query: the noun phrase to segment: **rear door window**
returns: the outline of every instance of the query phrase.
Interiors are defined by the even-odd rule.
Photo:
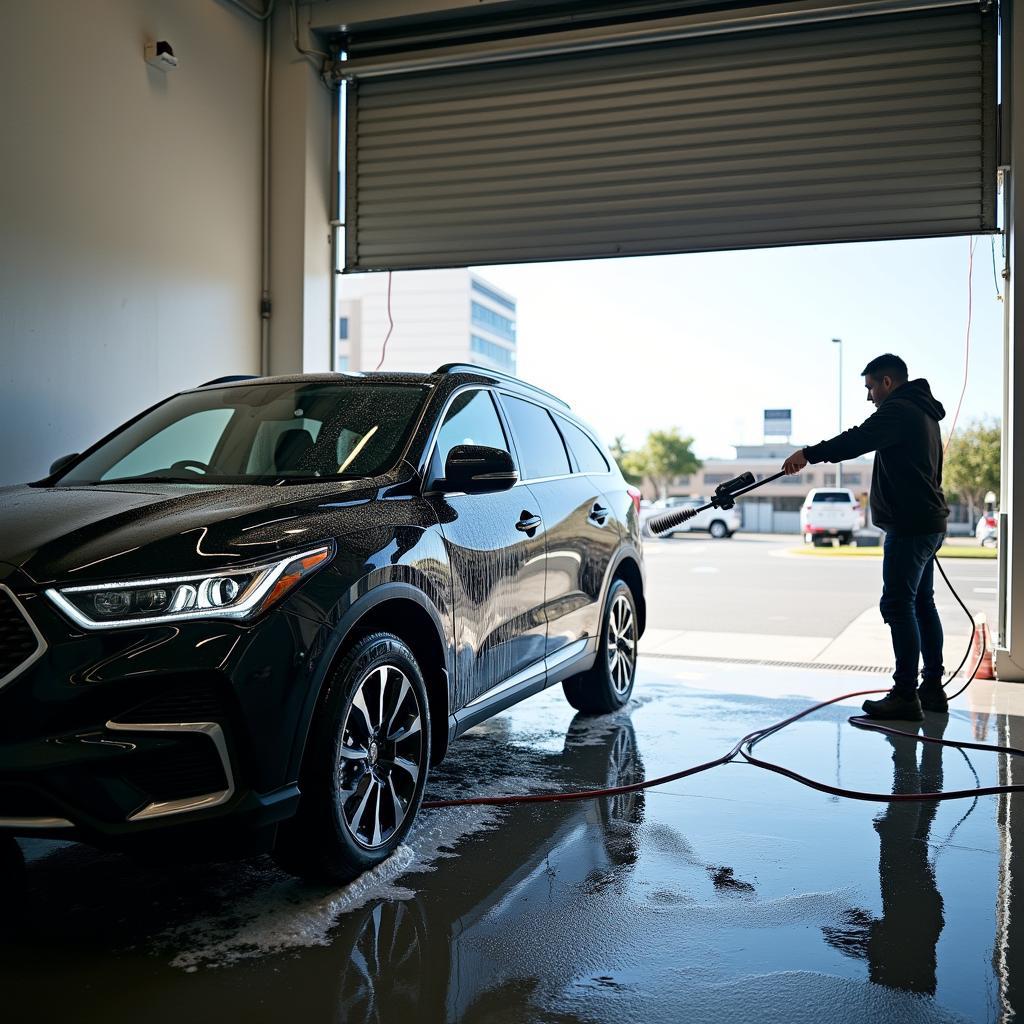
[[[567,444],[575,459],[580,472],[600,474],[609,472],[610,468],[607,460],[598,446],[590,436],[570,421],[560,416],[555,416],[558,426]]]
[[[818,491],[813,498],[813,503],[842,503],[849,504],[854,501],[852,494],[846,491]]]
[[[550,415],[545,409],[530,402],[502,394],[501,401],[515,435],[520,462],[521,478],[525,480],[533,480],[570,474],[571,469],[564,443]]]

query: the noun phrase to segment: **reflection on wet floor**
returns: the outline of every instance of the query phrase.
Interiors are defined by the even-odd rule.
[[[737,763],[657,790],[580,803],[426,811],[406,846],[378,869],[341,891],[308,886],[278,872],[269,860],[153,869],[71,844],[23,842],[26,867],[4,866],[3,971],[7,1019],[114,1021],[145,1015],[149,1020],[364,1021],[778,1021],[1010,1021],[1023,999],[1014,871],[1022,871],[1015,797],[941,803],[874,804],[840,800]],[[467,734],[430,779],[428,798],[611,785],[660,774],[720,754],[749,729],[789,716],[809,701],[776,694],[858,689],[859,677],[744,668],[733,689],[699,665],[661,661],[643,667],[635,701],[621,714],[597,719],[575,716],[556,687]],[[860,732],[845,724],[850,708],[833,707],[763,742],[764,756],[833,784],[897,793],[1005,782],[1006,759]],[[1024,719],[965,707],[945,719],[929,716],[922,729],[933,735],[1023,745]]]

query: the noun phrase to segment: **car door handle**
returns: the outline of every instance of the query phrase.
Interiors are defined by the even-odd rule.
[[[516,524],[516,529],[531,536],[540,526],[542,522],[542,518],[538,515],[534,515],[523,509],[520,519]]]
[[[610,513],[609,509],[600,505],[599,503],[595,503],[588,516],[589,520],[599,526],[604,526],[607,519]]]

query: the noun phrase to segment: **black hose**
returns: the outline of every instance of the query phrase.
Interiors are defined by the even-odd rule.
[[[740,754],[748,764],[782,775],[818,791],[845,798],[876,802],[910,802],[932,800],[976,799],[980,796],[1024,792],[1024,785],[981,786],[972,764],[968,763],[979,785],[972,789],[929,793],[884,794],[852,790],[830,786],[779,765],[754,756],[753,749],[758,743],[802,718],[829,705],[852,698],[885,692],[879,689],[844,694],[813,705],[779,722],[747,734],[726,753],[715,759],[663,776],[623,786],[553,793],[499,795],[423,802],[424,809],[474,805],[498,805],[557,802],[601,798],[643,790],[694,775],[731,762]],[[1024,757],[1024,750],[1007,746],[941,739],[897,729],[862,716],[852,716],[848,722],[858,728],[959,749],[962,753],[967,749]],[[967,616],[972,628],[964,658],[944,684],[944,689],[964,667],[972,649],[975,623],[972,615],[956,591],[936,556],[935,562],[948,587]],[[977,663],[964,685],[947,699],[953,699],[963,693],[975,678],[986,653],[986,644],[983,634]],[[955,827],[954,831],[973,809],[974,804]],[[659,518],[663,521],[679,513]]]

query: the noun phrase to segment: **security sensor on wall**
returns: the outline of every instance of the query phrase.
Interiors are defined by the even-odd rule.
[[[147,64],[165,71],[177,68],[178,61],[170,44],[166,41],[147,41],[144,50],[145,59]]]

